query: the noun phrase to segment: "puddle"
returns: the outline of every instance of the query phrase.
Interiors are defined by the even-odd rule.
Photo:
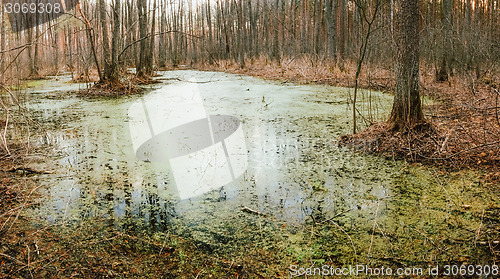
[[[53,123],[48,142],[55,144],[57,152],[53,162],[42,165],[40,169],[51,169],[55,174],[40,176],[45,191],[39,207],[32,212],[36,219],[42,222],[71,224],[81,222],[89,218],[103,218],[119,229],[134,229],[156,231],[168,229],[181,234],[186,233],[201,242],[215,245],[236,231],[253,235],[245,229],[246,224],[258,220],[272,224],[285,224],[291,228],[299,226],[311,218],[325,220],[336,218],[339,224],[366,223],[376,217],[385,215],[394,190],[403,181],[410,181],[413,175],[402,170],[403,163],[367,155],[362,155],[336,145],[334,139],[350,131],[349,89],[324,86],[305,86],[266,81],[250,77],[222,73],[190,71],[162,72],[160,78],[167,83],[155,86],[156,90],[143,96],[126,97],[115,100],[86,100],[75,97],[58,98],[44,98],[44,94],[38,94],[30,101],[29,108],[42,123]],[[241,127],[241,138],[234,139],[246,153],[235,163],[228,148],[209,151],[199,159],[197,154],[181,162],[172,160],[160,150],[152,150],[164,160],[155,161],[138,155],[148,153],[139,147],[157,135],[202,119],[215,121],[218,116],[227,116],[219,119],[236,119],[235,126],[214,141],[215,125],[202,127],[211,127],[212,140],[202,146],[192,145],[188,151],[178,152],[177,157],[188,156],[198,150],[204,150],[231,137]],[[380,117],[385,117],[391,107],[393,97],[372,91],[370,100],[376,105]],[[208,187],[197,192],[186,186],[196,180],[200,186],[199,167]],[[195,137],[197,132],[207,137],[200,129],[190,127],[186,133],[178,131],[175,138],[182,142],[182,136]],[[184,100],[185,93],[194,90],[199,93],[199,99]],[[145,125],[152,119],[150,130],[130,129],[141,123]],[[130,114],[135,103],[141,116]],[[174,170],[181,165],[184,171],[182,178]],[[176,105],[175,100],[181,100],[185,106]],[[39,92],[51,92],[43,88]],[[414,184],[425,183],[413,180]],[[47,140],[39,140],[40,145]]]

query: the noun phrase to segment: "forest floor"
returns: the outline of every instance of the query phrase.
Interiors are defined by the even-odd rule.
[[[21,154],[28,152],[25,145],[14,145],[9,149],[13,155],[0,154],[0,278],[68,278],[72,277],[89,278],[117,277],[128,278],[250,278],[289,277],[287,265],[299,261],[290,249],[263,242],[261,247],[240,247],[245,253],[237,259],[199,248],[191,241],[175,235],[144,234],[140,232],[120,232],[102,220],[65,227],[33,227],[22,213],[22,209],[36,203],[37,175],[43,175],[43,171],[25,168],[29,161]],[[414,131],[392,133],[384,122],[375,123],[354,136],[346,136],[338,140],[339,144],[347,144],[361,151],[380,154],[387,157],[403,159],[413,163],[436,166],[447,173],[472,168],[483,171],[482,181],[494,192],[500,192],[500,123],[498,111],[500,77],[496,76],[487,76],[476,79],[466,78],[459,76],[451,77],[449,83],[434,82],[434,73],[422,71],[422,94],[436,101],[424,107],[429,124],[418,127]],[[234,63],[222,61],[215,65],[196,65],[195,69],[202,70],[223,71],[288,82],[308,84],[312,83],[351,87],[354,66],[346,63],[342,72],[338,67],[332,68],[326,62],[295,59],[287,59],[279,64],[262,60],[247,63],[243,69]],[[361,87],[390,92],[393,85],[393,75],[390,69],[367,67],[361,78]],[[318,245],[319,249],[333,241],[349,243],[353,241],[348,235],[316,227],[317,232],[304,241],[311,247]],[[493,206],[476,217],[495,225],[487,228],[491,240],[497,241],[500,234],[498,214],[500,208]],[[499,252],[497,248],[478,243],[483,254],[477,256],[477,260]],[[431,241],[435,251],[451,247],[446,238]],[[470,213],[464,212],[455,213],[457,220]],[[349,254],[350,244],[341,247],[346,250],[340,254]],[[403,259],[395,257],[389,261],[397,262]],[[470,233],[479,235],[479,231]]]

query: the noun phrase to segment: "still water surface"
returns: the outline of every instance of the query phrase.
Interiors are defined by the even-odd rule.
[[[298,85],[266,81],[250,77],[223,73],[190,71],[162,72],[159,78],[163,83],[155,85],[145,95],[110,99],[90,99],[80,98],[65,92],[75,89],[76,85],[67,83],[64,77],[58,81],[48,81],[33,89],[29,107],[35,117],[49,126],[48,136],[39,139],[39,143],[51,142],[56,148],[55,162],[46,162],[44,168],[53,170],[54,174],[41,177],[45,191],[40,206],[32,212],[38,220],[53,223],[81,222],[87,218],[101,218],[112,221],[117,228],[129,228],[157,230],[179,226],[210,235],[211,223],[216,227],[237,223],[247,218],[260,218],[298,226],[308,218],[320,215],[324,218],[346,216],[345,223],[362,216],[369,219],[375,213],[383,216],[385,200],[390,199],[395,176],[400,176],[401,163],[362,154],[337,146],[335,139],[350,131],[349,89],[324,86]],[[189,178],[176,179],[172,171],[176,166],[172,161],[154,162],[138,158],[133,138],[152,136],[132,127],[131,121],[137,121],[137,116],[131,115],[131,106],[148,102],[143,108],[150,115],[156,113],[151,125],[166,125],[171,128],[198,119],[204,115],[227,115],[239,120],[241,126],[243,145],[246,155],[243,173],[233,173],[229,183],[215,181],[210,188],[188,196],[180,194],[184,182],[189,185]],[[378,92],[371,92],[371,105],[380,117],[385,117],[390,108],[392,97]],[[196,101],[185,97],[193,92],[198,93]],[[218,168],[208,161],[199,163],[213,169]],[[170,107],[170,114],[157,113],[165,107]],[[219,174],[204,179],[221,178]],[[178,120],[169,122],[170,117]]]

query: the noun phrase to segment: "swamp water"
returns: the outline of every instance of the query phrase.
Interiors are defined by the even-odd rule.
[[[102,220],[119,230],[148,231],[155,234],[167,232],[191,239],[200,248],[227,253],[240,249],[242,254],[248,247],[278,249],[294,260],[321,263],[328,259],[341,262],[354,262],[360,258],[373,257],[394,262],[423,263],[451,257],[458,251],[466,256],[467,250],[436,249],[444,238],[461,238],[463,231],[476,231],[480,221],[474,212],[461,212],[461,205],[466,204],[479,212],[498,199],[475,188],[477,182],[474,172],[440,178],[437,170],[409,166],[405,163],[354,152],[337,146],[335,139],[351,130],[350,121],[349,89],[318,86],[285,84],[225,73],[189,71],[161,72],[161,84],[154,85],[148,94],[113,99],[84,99],[63,92],[73,89],[61,80],[58,86],[46,89],[43,84],[32,90],[28,107],[33,115],[47,127],[48,134],[36,142],[53,144],[57,152],[47,162],[38,164],[39,169],[51,170],[53,174],[39,176],[43,191],[38,206],[31,211],[31,216],[41,224],[62,224],[68,226],[94,219]],[[197,150],[179,152],[192,159],[181,163],[185,170],[181,180],[174,170],[177,166],[173,160],[157,162],[142,158],[138,147],[154,135],[153,130],[169,131],[199,119],[208,119],[214,147],[215,124],[213,116],[231,116],[242,132],[235,137],[239,147],[239,162],[231,161],[231,143],[227,140],[223,149],[206,153],[198,159],[189,155],[207,146],[195,146]],[[391,108],[392,96],[371,92],[371,106],[376,108],[380,117],[385,117]],[[209,188],[182,194],[183,183],[201,185],[200,180],[211,184]],[[195,133],[177,134],[178,142],[190,142],[189,135],[201,136]],[[223,136],[228,139],[237,133],[231,130]],[[151,130],[136,129],[141,122]],[[229,167],[230,174],[217,171]],[[192,182],[189,173],[189,161],[192,165]],[[195,91],[196,97],[183,98]],[[169,123],[169,116],[178,120]]]

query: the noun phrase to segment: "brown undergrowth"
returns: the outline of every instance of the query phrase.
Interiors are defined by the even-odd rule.
[[[353,61],[345,61],[342,63],[337,63],[317,57],[302,56],[284,57],[279,61],[275,61],[262,57],[255,59],[247,59],[243,68],[238,64],[230,60],[222,60],[212,64],[204,63],[196,63],[192,67],[199,70],[216,71],[224,71],[237,74],[242,74],[285,82],[291,82],[299,84],[322,84],[345,87],[354,87],[354,82],[353,78],[357,64]],[[370,65],[365,66],[366,71],[363,71],[360,78],[360,87],[381,90],[386,90],[392,87],[393,81],[393,72],[390,66],[385,67]]]
[[[120,96],[137,94],[142,92],[142,89],[137,85],[141,84],[135,80],[131,78],[131,79],[111,81],[103,81],[95,83],[91,88],[78,91],[78,95],[84,97],[116,97]]]
[[[141,85],[147,85],[161,83],[149,76],[137,76],[136,74],[128,72],[123,74],[118,80],[109,80],[99,81],[99,78],[96,72],[92,70],[88,77],[83,76],[79,77],[73,77],[73,82],[80,82],[84,81],[87,82],[94,81],[94,85],[88,89],[83,89],[78,92],[78,95],[82,97],[117,97],[121,96],[139,94],[143,92]]]
[[[386,123],[378,123],[353,136],[349,135],[342,137],[340,143],[356,146],[365,146],[367,151],[381,154],[385,156],[442,167],[452,171],[460,170],[469,168],[482,170],[487,172],[487,181],[496,182],[500,181],[500,144],[499,93],[495,83],[477,82],[473,91],[467,88],[455,78],[451,84],[429,83],[426,90],[437,102],[425,107],[427,123],[417,125],[403,131],[392,131],[390,126]]]

